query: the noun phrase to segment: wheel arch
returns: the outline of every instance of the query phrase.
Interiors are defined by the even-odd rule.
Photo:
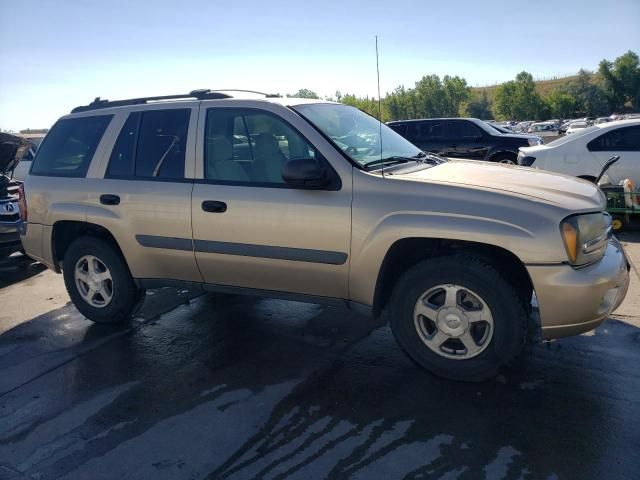
[[[89,222],[70,220],[63,220],[53,223],[51,239],[52,257],[56,272],[60,273],[62,261],[69,246],[74,240],[83,236],[91,236],[99,238],[106,241],[112,245],[120,256],[124,259],[125,258],[117,241],[113,235],[103,226]]]
[[[489,151],[486,157],[487,161],[494,161],[495,158],[500,155],[504,155],[513,156],[517,160],[518,151],[518,147],[506,147],[502,146],[500,147]]]
[[[387,251],[380,268],[375,285],[373,307],[373,316],[379,316],[387,305],[394,287],[400,277],[410,268],[418,262],[431,258],[459,253],[471,253],[482,258],[491,264],[504,275],[509,282],[513,284],[526,305],[530,304],[531,296],[534,290],[532,281],[524,263],[512,252],[499,246],[477,242],[436,238],[403,238],[393,243]]]

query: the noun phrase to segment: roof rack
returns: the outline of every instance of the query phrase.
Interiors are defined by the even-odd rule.
[[[211,92],[233,92],[250,93],[260,95],[262,95],[267,98],[279,98],[282,96],[279,94],[267,93],[258,91],[242,89],[218,89],[214,90],[211,90]]]
[[[143,104],[162,101],[194,98],[199,100],[233,98],[229,95],[225,94],[220,91],[213,91],[208,89],[192,90],[187,94],[180,94],[163,96],[145,97],[121,100],[111,101],[97,97],[88,105],[75,107],[70,113],[75,113],[84,112],[98,109],[123,106]]]

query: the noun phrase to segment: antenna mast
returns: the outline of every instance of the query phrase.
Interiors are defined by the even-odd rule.
[[[382,151],[382,132],[381,109],[380,82],[379,66],[378,43],[378,35],[375,36],[376,58],[377,82],[378,100],[378,109],[379,131],[380,160],[382,161],[383,152]],[[382,175],[384,178],[384,163],[381,163],[382,171]]]

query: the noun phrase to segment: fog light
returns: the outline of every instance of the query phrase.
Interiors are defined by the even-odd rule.
[[[619,289],[616,287],[607,291],[603,298],[602,302],[598,311],[598,314],[607,314],[614,304],[618,294]]]

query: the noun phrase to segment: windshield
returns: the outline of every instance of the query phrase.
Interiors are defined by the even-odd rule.
[[[313,103],[292,107],[302,115],[324,134],[332,140],[334,144],[353,160],[357,162],[362,166],[371,162],[399,157],[412,158],[420,155],[422,151],[384,124],[380,124],[378,120],[354,107],[340,104],[331,104]],[[382,141],[380,141],[380,133],[382,133]],[[382,143],[382,152],[380,149]]]
[[[488,123],[489,122],[483,122],[492,129],[502,134],[505,133],[515,133],[512,131],[507,129],[507,128],[497,125]],[[487,132],[493,134],[494,132],[492,131]]]

